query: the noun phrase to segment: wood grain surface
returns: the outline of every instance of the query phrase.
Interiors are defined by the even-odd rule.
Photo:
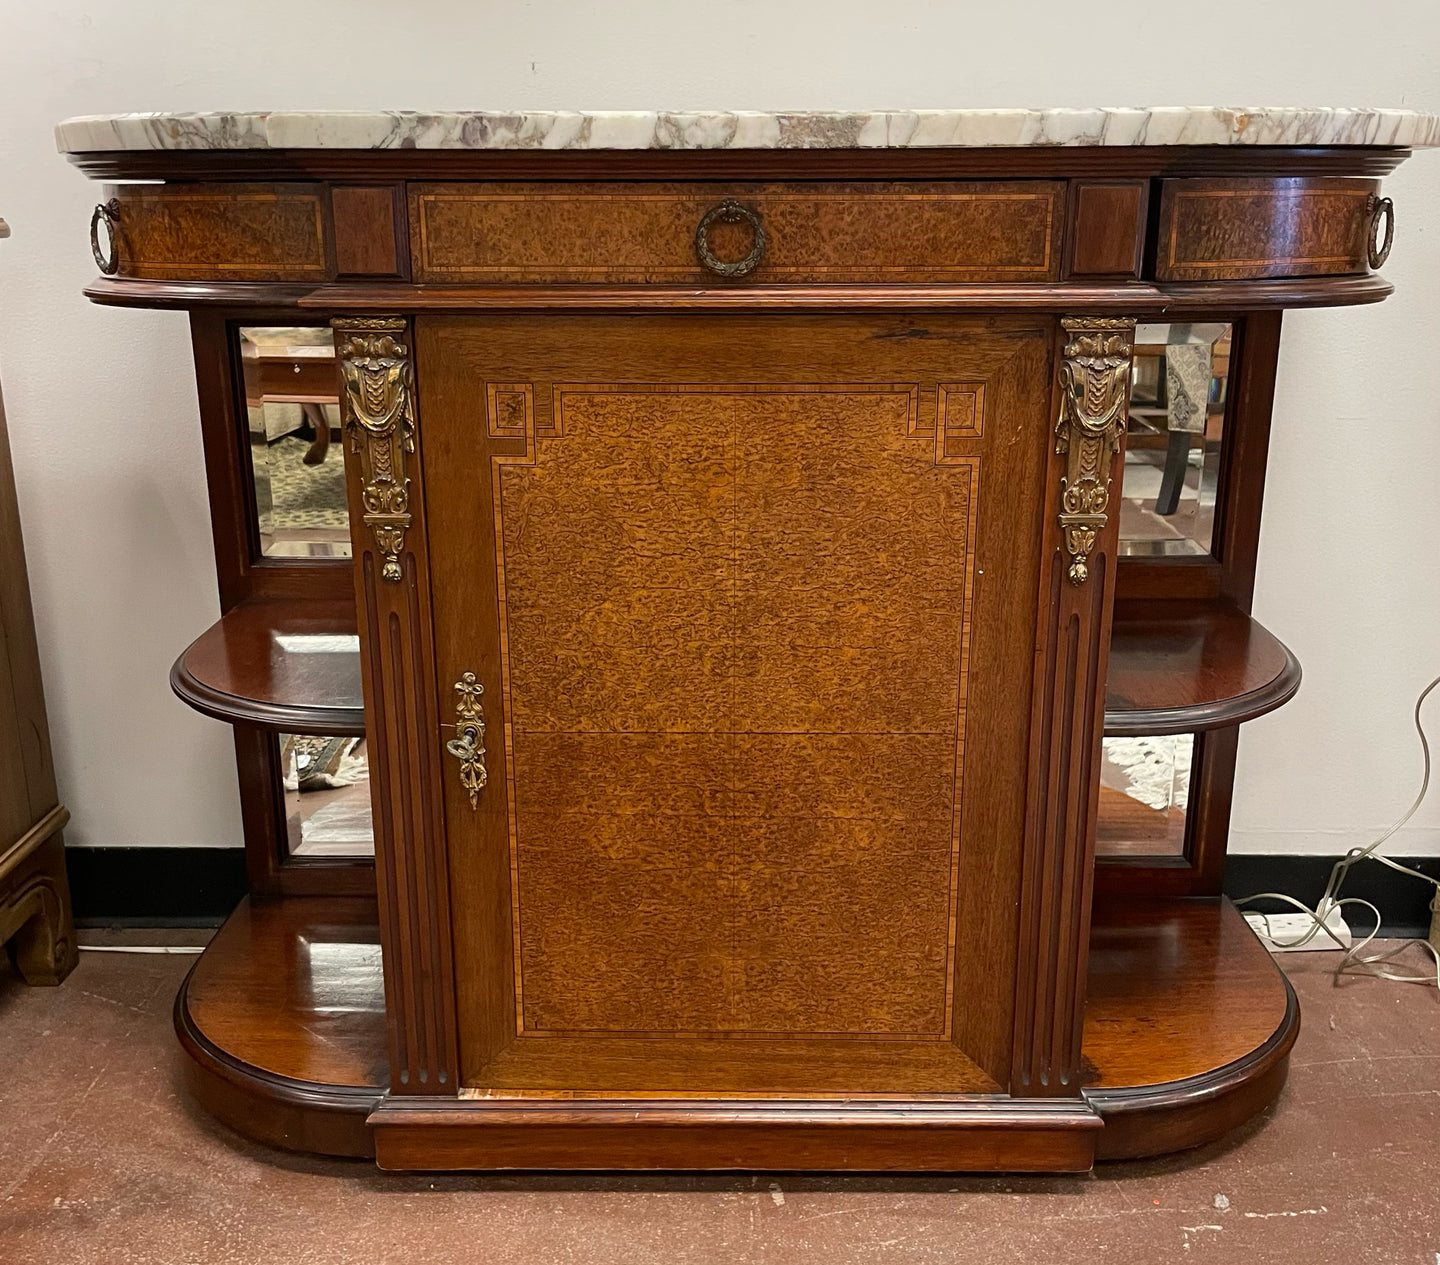
[[[355,393],[342,395],[346,475],[370,771],[377,890],[386,956],[385,979],[392,1094],[454,1092],[458,1063],[440,746],[435,740],[440,721],[430,610],[430,582],[426,549],[424,467],[417,452],[393,471],[402,484],[411,521],[393,559],[399,576],[386,576],[386,552],[365,520],[365,469],[359,451],[361,424],[355,413]],[[394,318],[363,328],[336,322],[336,357],[366,365],[382,359],[394,376],[375,375],[399,394],[399,412],[386,415],[414,418],[411,342],[404,320]]]
[[[1285,704],[1300,686],[1300,667],[1293,654],[1264,627],[1223,600],[1208,602],[1154,602],[1117,604],[1112,636],[1106,699],[1106,734],[1134,736],[1201,731],[1252,719]]]
[[[1148,183],[1143,181],[1085,181],[1072,184],[1071,197],[1068,262],[1065,273],[1069,277],[1138,277],[1145,242]]]
[[[187,1013],[195,1029],[237,1063],[291,1082],[382,1090],[388,1082],[378,917],[374,902],[359,898],[300,897],[279,901],[247,901],[229,918],[197,962],[185,991]]]
[[[1084,1078],[1087,1088],[1149,1086],[1181,1081],[1217,1071],[1257,1050],[1278,1030],[1287,1013],[1288,993],[1282,973],[1228,900],[1184,900],[1097,903],[1091,939],[1089,981],[1084,1024]]]
[[[364,277],[400,277],[408,274],[408,246],[404,220],[404,185],[358,186],[336,185],[330,191],[336,271],[339,276]]]
[[[294,182],[290,183],[128,186],[117,195],[120,208],[115,230],[120,276],[162,280],[323,281],[329,277],[324,238],[323,186]]]
[[[223,720],[258,725],[287,732],[363,736],[365,723],[358,644],[348,645],[356,636],[356,614],[353,601],[261,601],[236,605],[183,652],[172,671],[171,684],[178,696],[201,712]]]
[[[452,865],[465,892],[506,877],[510,909],[456,902],[466,1084],[489,1084],[487,1069],[509,1044],[571,1038],[573,1077],[601,1038],[704,1042],[811,1038],[833,1052],[841,1043],[950,1042],[961,1006],[967,1043],[998,1050],[1010,1000],[975,964],[956,969],[956,918],[981,900],[960,864],[1014,871],[1023,811],[1023,732],[970,764],[964,751],[974,702],[968,660],[978,642],[992,664],[1033,620],[1038,502],[1028,489],[1046,445],[1048,329],[1032,322],[769,319],[472,320],[422,322],[428,469],[438,649],[445,674],[472,669],[485,684],[487,720],[505,719],[480,812],[450,806]],[[985,681],[977,723],[991,734],[1029,686],[1026,661]],[[710,1088],[764,1083],[725,1072],[719,1048],[692,1065]],[[954,1059],[957,1089],[1003,1083]],[[997,498],[987,514],[980,492],[992,453]],[[966,816],[997,829],[961,843]],[[468,474],[489,457],[490,486]],[[550,1055],[545,1083],[564,1079]],[[988,555],[996,577],[979,586]]]
[[[1370,202],[1379,192],[1379,181],[1315,177],[1267,179],[1200,179],[1162,182],[1154,275],[1162,282],[1366,273]]]
[[[1064,188],[1059,181],[893,184],[568,184],[412,185],[410,194],[413,264],[416,281],[539,283],[705,282],[718,279],[696,258],[695,231],[704,214],[725,199],[735,199],[761,217],[768,246],[757,269],[739,284],[786,282],[1048,280],[1058,276]],[[748,225],[717,223],[709,233],[713,252],[724,261],[744,258],[753,240]]]

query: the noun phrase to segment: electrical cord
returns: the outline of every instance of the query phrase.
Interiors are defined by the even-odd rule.
[[[1428,696],[1440,685],[1439,676],[1423,689],[1414,706],[1413,719],[1420,741],[1423,758],[1423,776],[1420,790],[1408,810],[1386,831],[1365,847],[1351,849],[1333,866],[1323,895],[1314,910],[1284,893],[1262,892],[1233,902],[1239,907],[1269,898],[1289,905],[1312,918],[1312,927],[1295,940],[1283,943],[1275,942],[1279,948],[1300,948],[1322,933],[1331,938],[1324,925],[1330,914],[1347,906],[1362,906],[1374,916],[1376,926],[1364,937],[1348,947],[1334,973],[1337,978],[1343,975],[1371,975],[1392,981],[1440,986],[1440,896],[1440,880],[1377,853],[1378,849],[1408,823],[1421,806],[1429,790],[1432,768],[1430,745],[1420,713]],[[1438,889],[1431,903],[1432,921],[1430,940],[1409,938],[1386,950],[1368,955],[1364,952],[1377,937],[1382,919],[1377,906],[1360,898],[1341,898],[1340,891],[1351,866],[1368,858],[1395,870],[1421,879]],[[1435,962],[1434,974],[1403,973],[1391,968],[1392,961],[1414,946],[1423,947]]]

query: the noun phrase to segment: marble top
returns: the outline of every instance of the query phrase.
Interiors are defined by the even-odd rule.
[[[1440,116],[1405,110],[1334,108],[1283,108],[1159,107],[1155,108],[1003,109],[824,112],[522,112],[294,111],[86,116],[67,120],[56,127],[57,148],[66,153],[125,150],[360,149],[740,149],[1031,146],[1129,146],[1216,145],[1440,147]]]

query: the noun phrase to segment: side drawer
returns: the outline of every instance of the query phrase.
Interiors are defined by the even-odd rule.
[[[414,278],[423,282],[526,284],[625,283],[711,284],[1044,281],[1058,277],[1065,186],[1061,181],[729,184],[422,184],[410,186],[410,220]],[[724,264],[745,259],[757,244],[752,220],[757,216],[765,243],[757,264],[743,276],[726,278],[702,263],[696,234],[703,218],[729,200],[740,205],[744,216],[713,218],[707,233],[711,256]]]
[[[144,185],[124,186],[116,193],[113,235],[118,276],[160,280],[325,281],[329,276],[325,245],[324,187],[318,183]]]
[[[1378,180],[1300,177],[1268,179],[1182,179],[1162,182],[1154,277],[1160,281],[1293,277],[1366,273],[1379,184]]]

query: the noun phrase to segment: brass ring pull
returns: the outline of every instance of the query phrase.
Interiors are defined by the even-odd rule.
[[[115,225],[119,220],[120,206],[118,199],[113,198],[105,203],[96,205],[90,221],[90,242],[94,259],[102,274],[110,276],[118,272],[118,249],[115,234]],[[99,226],[102,220],[105,222],[108,254],[102,254],[99,238]]]
[[[1372,270],[1378,270],[1388,259],[1394,239],[1394,213],[1392,200],[1388,197],[1376,199],[1372,194],[1370,201],[1369,214],[1367,222],[1367,253],[1369,265]],[[1382,216],[1384,224],[1383,238],[1378,237]]]
[[[695,235],[695,244],[698,257],[705,268],[722,277],[735,278],[746,276],[758,266],[764,254],[767,242],[760,215],[732,199],[726,199],[708,211],[699,222]],[[709,247],[708,234],[710,226],[716,223],[749,223],[753,233],[753,244],[748,254],[739,261],[724,261],[715,256]]]
[[[467,791],[472,809],[477,808],[479,795],[489,781],[485,763],[486,750],[484,745],[486,729],[481,703],[484,690],[473,673],[466,671],[454,686],[457,696],[457,736],[446,743],[445,750],[460,762],[460,780],[463,788]]]

